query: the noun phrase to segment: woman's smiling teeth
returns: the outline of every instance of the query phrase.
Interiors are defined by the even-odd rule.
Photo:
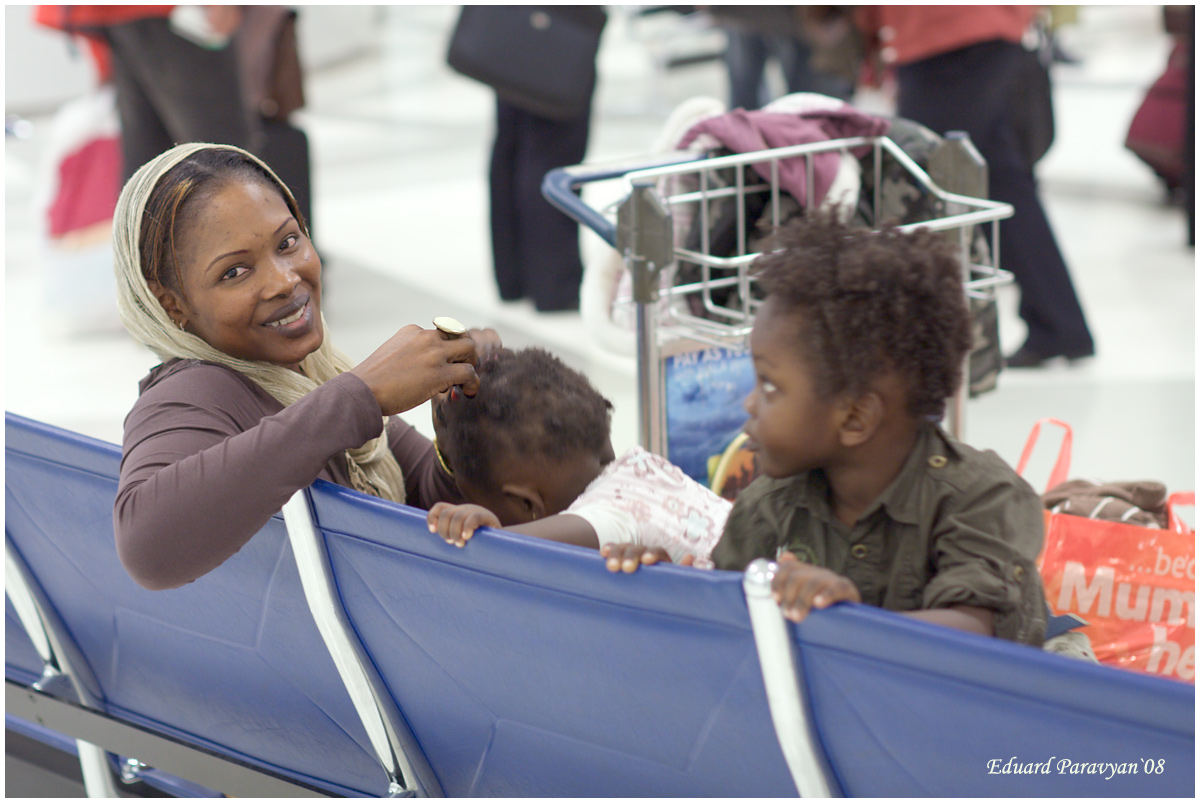
[[[299,320],[303,317],[308,305],[307,303],[293,314],[285,318],[266,324],[267,326],[276,327],[286,326]]]

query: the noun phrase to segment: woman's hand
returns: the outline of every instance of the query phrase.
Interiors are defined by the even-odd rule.
[[[618,572],[633,573],[642,565],[652,565],[659,562],[672,563],[670,556],[662,547],[651,547],[630,543],[609,543],[600,548],[600,555],[606,559],[606,568],[611,572]],[[693,566],[694,556],[686,553],[680,560],[679,565],[686,566]]]
[[[811,609],[822,609],[840,601],[861,602],[861,597],[857,588],[849,579],[829,570],[799,561],[792,553],[783,553],[778,559],[778,568],[772,582],[772,592],[775,600],[781,607],[784,617],[796,623],[802,622]]]
[[[474,367],[477,363],[476,349],[471,336],[452,338],[435,329],[424,329],[414,324],[403,328],[351,371],[366,383],[375,397],[384,415],[393,415],[413,408],[427,401],[436,394],[456,385],[461,385],[466,396],[473,396],[478,391],[478,378]]]
[[[427,520],[430,532],[439,535],[449,543],[462,548],[479,527],[500,528],[500,522],[492,512],[480,506],[471,504],[453,505],[443,502],[438,502],[428,511]]]
[[[504,348],[499,334],[491,328],[481,329],[472,328],[468,330],[467,336],[473,341],[477,357],[480,363],[494,359],[499,352]]]

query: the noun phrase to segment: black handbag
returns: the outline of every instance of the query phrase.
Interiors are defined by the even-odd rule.
[[[576,119],[588,114],[596,79],[595,59],[607,14],[598,6],[514,6],[473,5],[464,6],[451,38],[447,60],[450,67],[458,73],[491,86],[503,101],[536,115],[554,120]]]

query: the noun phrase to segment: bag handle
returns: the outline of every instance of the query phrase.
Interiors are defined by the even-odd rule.
[[[1166,504],[1168,519],[1170,529],[1183,534],[1188,534],[1193,531],[1187,524],[1176,512],[1176,507],[1195,507],[1195,491],[1189,492],[1177,492],[1168,496]]]
[[[1040,434],[1042,424],[1052,424],[1061,427],[1064,432],[1058,455],[1046,486],[1047,491],[1066,480],[1070,468],[1072,444],[1072,431],[1069,425],[1059,420],[1051,418],[1045,418],[1036,422],[1028,438],[1021,455],[1016,470],[1017,474],[1023,476]]]

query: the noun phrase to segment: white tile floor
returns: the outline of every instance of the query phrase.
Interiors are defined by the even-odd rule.
[[[1070,422],[1076,433],[1072,474],[1109,479],[1157,478],[1176,491],[1195,485],[1195,263],[1182,212],[1164,204],[1152,173],[1122,147],[1125,130],[1143,92],[1163,68],[1169,44],[1159,29],[1157,6],[1081,7],[1079,23],[1062,30],[1062,41],[1083,63],[1055,66],[1056,143],[1039,168],[1044,197],[1098,343],[1098,356],[1085,365],[1003,374],[999,390],[968,403],[966,440],[1015,462],[1033,421],[1050,415]],[[486,214],[486,168],[491,135],[491,92],[451,73],[442,63],[455,6],[378,8],[378,46],[307,76],[308,107],[301,117],[313,146],[316,239],[328,265],[328,319],[338,344],[354,357],[364,357],[399,326],[444,314],[498,329],[510,344],[543,344],[582,369],[618,406],[613,435],[618,450],[636,441],[634,365],[590,340],[578,314],[537,315],[527,303],[501,304],[491,282]],[[116,442],[140,378],[153,363],[152,356],[122,333],[66,337],[49,331],[57,299],[46,295],[46,270],[30,205],[48,120],[41,118],[31,139],[5,141],[5,409]],[[701,50],[721,40],[711,33],[682,31],[678,18],[668,13],[634,27],[618,13],[605,32],[589,162],[646,154],[670,108],[693,95],[725,96],[725,75],[717,62],[657,73],[654,59],[668,50]],[[1013,291],[1002,296],[1002,338],[1009,351],[1024,339]],[[584,237],[588,255],[601,252],[595,238]],[[426,412],[417,409],[409,418],[424,427]],[[1029,474],[1035,484],[1045,479],[1037,463]]]

